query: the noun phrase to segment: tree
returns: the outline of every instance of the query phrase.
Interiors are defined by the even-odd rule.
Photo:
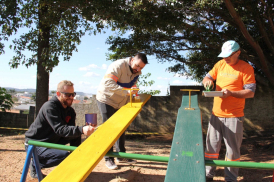
[[[147,87],[152,86],[155,82],[154,80],[148,81],[147,80],[151,75],[151,73],[147,73],[146,75],[140,75],[140,76],[137,83],[137,87],[140,88],[140,86]],[[155,95],[160,94],[161,91],[159,90],[148,90],[150,91],[139,90],[138,94],[139,92],[140,94],[144,93],[152,95]]]
[[[274,33],[273,14],[274,2],[267,0],[254,0],[250,1],[240,0],[192,0],[186,1],[182,0],[172,1],[174,0],[159,1],[142,0],[138,1],[128,1],[127,5],[119,9],[119,14],[111,18],[115,21],[111,24],[114,28],[123,30],[120,35],[109,37],[107,43],[111,45],[109,50],[113,52],[109,54],[109,59],[115,59],[118,57],[132,54],[138,51],[142,51],[150,55],[155,55],[159,62],[165,61],[174,62],[174,66],[168,68],[169,71],[190,76],[195,80],[200,82],[205,75],[214,65],[220,59],[216,57],[220,53],[222,44],[226,41],[232,39],[238,42],[241,47],[241,59],[250,63],[254,68],[257,82],[266,85],[274,86]],[[123,33],[127,31],[132,31],[133,33],[127,37]]]
[[[6,110],[10,110],[13,104],[12,97],[10,94],[8,94],[6,89],[5,88],[1,88],[0,86],[0,107],[1,111],[6,112]]]
[[[18,102],[18,98],[16,97],[12,97],[12,101],[15,103]]]
[[[36,101],[36,93],[33,93],[31,97],[32,100],[35,101]]]
[[[9,91],[7,92],[12,94],[15,93],[15,89],[10,89],[6,91]]]
[[[51,95],[54,96],[56,92],[57,91],[51,91]]]
[[[3,41],[6,41],[12,35],[17,33],[19,28],[26,28],[29,32],[23,34],[17,39],[13,39],[13,44],[9,47],[14,50],[16,54],[10,62],[11,68],[16,68],[20,65],[24,65],[28,67],[32,65],[37,65],[36,99],[36,115],[37,115],[42,105],[48,100],[49,88],[49,74],[62,58],[65,61],[69,61],[73,51],[77,51],[76,45],[80,43],[80,39],[86,32],[93,33],[100,32],[103,27],[103,22],[94,15],[98,10],[96,7],[105,6],[105,2],[97,2],[91,3],[88,1],[74,0],[76,1],[52,0],[34,0],[30,1],[26,0],[2,0],[0,3],[0,13],[1,17],[0,24],[2,28],[2,34],[0,34],[0,56],[4,51],[4,46]],[[82,13],[87,11],[90,15],[89,21],[81,15]],[[26,50],[33,54],[29,57],[24,54]],[[90,24],[95,21],[95,28]]]

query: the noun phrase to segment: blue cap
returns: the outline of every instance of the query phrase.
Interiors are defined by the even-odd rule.
[[[230,56],[233,52],[238,51],[240,48],[239,44],[235,41],[234,40],[230,40],[226,42],[225,42],[222,47],[222,52],[217,56],[220,57],[225,58]]]

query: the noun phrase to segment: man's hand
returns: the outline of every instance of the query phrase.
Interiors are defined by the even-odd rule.
[[[213,89],[214,88],[214,84],[212,80],[207,80],[209,81],[205,81],[204,86],[204,88],[207,90],[205,91],[209,91]]]
[[[89,136],[93,133],[95,128],[89,125],[90,126],[85,126],[83,127],[83,131],[84,135]]]
[[[226,98],[232,95],[232,92],[230,90],[226,89],[222,89],[221,91],[223,92],[223,96],[220,97],[222,98]]]
[[[86,126],[90,126],[89,125],[93,127],[96,127],[97,125],[98,124],[94,124],[86,122]]]
[[[132,91],[130,92],[131,91],[129,90],[128,89],[128,94],[126,95],[130,95],[130,94],[131,92],[131,96],[132,95],[135,94],[139,94],[138,93],[139,90],[131,90]],[[138,89],[137,88],[137,87],[133,87],[130,89]]]

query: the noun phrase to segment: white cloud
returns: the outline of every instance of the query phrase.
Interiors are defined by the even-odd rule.
[[[170,80],[172,78],[162,77],[157,77],[158,80]]]
[[[79,84],[82,85],[90,85],[92,83],[84,81],[80,81]]]
[[[100,75],[96,73],[92,72],[88,72],[84,75],[82,76],[87,77],[99,77]]]
[[[90,71],[92,69],[107,69],[108,66],[105,64],[104,64],[100,67],[94,64],[91,64],[85,67],[80,67],[79,70],[82,71]]]
[[[171,83],[173,84],[177,84],[178,86],[178,84],[183,85],[201,85],[201,83],[191,80],[175,80]]]
[[[108,67],[108,65],[107,64],[103,64],[102,67],[102,69],[107,69]]]
[[[88,71],[93,68],[100,68],[98,66],[94,64],[91,64],[85,67],[80,67],[79,70],[82,71]]]
[[[187,83],[190,85],[201,85],[203,84],[195,81],[192,81]]]
[[[175,80],[171,83],[176,84],[183,84],[183,81],[179,80]]]

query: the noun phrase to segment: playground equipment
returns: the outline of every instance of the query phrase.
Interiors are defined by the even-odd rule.
[[[191,90],[181,90],[184,91],[188,91],[190,95],[184,94],[181,106],[178,111],[176,125],[171,150],[170,157],[133,154],[118,152],[119,153],[112,152],[106,153],[116,140],[129,125],[131,122],[137,115],[144,104],[149,98],[149,96],[141,96],[141,103],[135,103],[129,104],[123,107],[121,112],[117,112],[115,117],[111,118],[106,122],[84,142],[79,147],[67,146],[49,143],[34,141],[29,140],[29,149],[22,175],[21,182],[24,182],[24,176],[26,177],[31,153],[35,154],[34,146],[38,146],[70,151],[75,151],[69,156],[46,177],[43,181],[66,181],[84,181],[89,174],[102,158],[105,155],[113,157],[118,157],[142,160],[164,162],[168,162],[168,166],[166,175],[165,182],[174,182],[178,181],[182,182],[186,181],[188,182],[205,181],[205,165],[211,166],[265,169],[274,169],[274,164],[253,162],[242,162],[215,160],[204,160],[203,141],[202,134],[200,110],[198,106],[198,99],[197,94],[191,94]],[[123,124],[119,124],[119,126],[115,127],[118,130],[120,126],[120,132],[113,132],[112,136],[106,139],[104,133],[105,129],[110,130],[109,125],[115,125],[114,120],[122,121]],[[38,177],[41,172],[37,167]],[[108,146],[104,145],[102,141],[107,142]],[[125,115],[126,112],[130,112],[130,114]]]
[[[105,155],[114,144],[117,139],[118,139],[131,123],[139,113],[144,105],[152,95],[144,94],[140,94],[140,102],[131,102],[126,105],[122,107],[111,117],[103,124],[76,149],[63,161],[48,175],[42,180],[45,182],[50,182],[58,180],[59,182],[63,181],[67,182],[72,181],[84,181],[94,168]],[[27,157],[25,163],[24,167],[23,172],[27,172],[29,167],[30,157]],[[33,150],[29,150],[27,156],[31,156]],[[21,181],[24,181],[24,177],[27,174],[23,173],[22,176]],[[40,165],[34,159],[35,166]],[[39,171],[38,174],[38,180],[39,178]]]
[[[180,182],[184,181],[189,182],[191,181],[196,182],[205,182],[205,167],[204,152],[202,131],[200,110],[198,104],[197,94],[191,96],[191,91],[200,91],[198,90],[194,90],[184,89],[180,91],[188,91],[188,94],[183,95],[182,104],[178,111],[176,124],[172,144],[170,156],[166,175],[165,182]]]
[[[205,160],[205,165],[208,166],[230,167],[246,168],[253,169],[274,169],[274,164],[270,163],[249,162],[230,161],[218,160]],[[164,162],[168,163],[170,157],[162,156],[145,155],[141,154],[137,154],[118,152],[109,152],[105,154],[107,155],[105,156],[134,159],[140,160],[151,161]],[[43,142],[34,141],[30,140],[29,145],[56,149],[69,151],[73,151],[78,147],[62,145]]]

